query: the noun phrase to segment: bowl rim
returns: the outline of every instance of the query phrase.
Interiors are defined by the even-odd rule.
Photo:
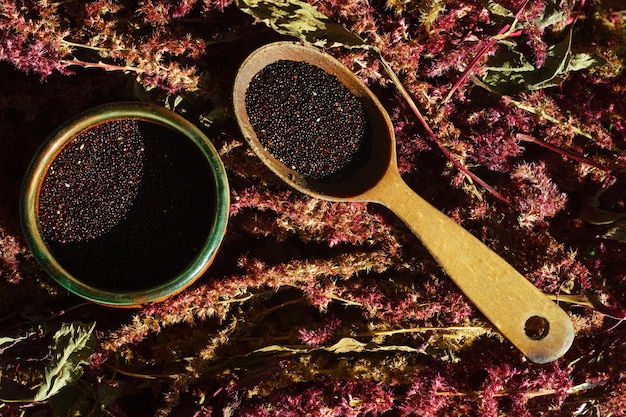
[[[91,301],[101,304],[118,307],[137,307],[143,304],[161,301],[183,290],[190,285],[204,273],[214,260],[225,234],[228,220],[230,201],[229,185],[224,165],[216,149],[210,140],[197,126],[178,114],[157,105],[141,102],[117,102],[102,105],[89,109],[64,124],[50,135],[43,143],[35,154],[26,172],[21,189],[19,210],[22,229],[26,242],[38,263],[56,282],[69,291]],[[88,285],[64,269],[49,249],[42,235],[38,219],[38,199],[43,181],[51,164],[65,146],[81,132],[96,125],[113,120],[141,120],[158,124],[176,131],[192,141],[202,153],[210,168],[213,179],[212,186],[216,201],[209,234],[202,247],[189,265],[177,275],[165,282],[150,288],[130,291],[121,291],[107,290]]]

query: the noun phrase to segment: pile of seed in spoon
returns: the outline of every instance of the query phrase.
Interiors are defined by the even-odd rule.
[[[280,162],[304,176],[316,180],[333,181],[351,174],[364,160],[370,148],[367,119],[362,103],[336,77],[313,65],[301,61],[281,60],[264,67],[251,81],[246,92],[246,109],[254,130],[261,144]]]

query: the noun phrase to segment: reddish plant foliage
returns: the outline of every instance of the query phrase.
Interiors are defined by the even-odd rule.
[[[398,166],[405,180],[416,191],[486,243],[567,311],[575,325],[576,341],[566,356],[546,366],[531,363],[501,337],[449,280],[417,239],[388,210],[372,204],[323,202],[290,190],[250,152],[230,112],[231,88],[237,69],[246,55],[260,45],[284,38],[244,13],[230,0],[62,1],[0,0],[0,126],[0,292],[8,295],[0,309],[0,414],[8,416],[86,414],[122,416],[301,415],[370,416],[374,415],[497,416],[621,415],[626,407],[624,320],[626,316],[626,197],[626,74],[622,66],[626,55],[626,11],[605,2],[498,1],[428,0],[417,5],[398,0],[310,0],[311,5],[379,50],[419,108],[434,135],[429,134],[391,82],[376,55],[357,49],[333,48],[328,51],[355,72],[378,95],[392,118],[397,140]],[[231,185],[230,224],[217,260],[195,285],[163,302],[131,310],[115,310],[82,301],[62,290],[34,261],[20,231],[18,205],[22,176],[38,145],[65,120],[97,104],[130,99],[151,101],[173,109],[204,129],[222,155]],[[97,345],[81,378],[57,396],[39,403],[25,401],[44,379],[54,329],[70,321],[95,322]],[[497,76],[524,61],[526,70]]]

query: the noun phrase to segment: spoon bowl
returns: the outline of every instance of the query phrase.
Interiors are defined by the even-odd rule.
[[[387,207],[403,220],[462,291],[508,340],[533,362],[546,363],[554,360],[565,354],[573,342],[574,332],[568,315],[498,255],[471,234],[412,191],[398,174],[393,126],[387,113],[377,98],[352,72],[331,56],[313,48],[290,42],[277,42],[257,49],[244,61],[236,77],[233,94],[235,115],[244,136],[253,150],[267,166],[288,184],[304,193],[317,198],[333,201],[359,201],[379,203]],[[267,66],[282,60],[303,62],[317,67],[334,76],[362,103],[367,118],[372,148],[366,160],[351,174],[334,181],[320,181],[305,176],[281,163],[261,143],[250,121],[246,106],[246,93],[254,77]]]
[[[367,201],[367,193],[379,183],[388,170],[397,170],[393,128],[389,116],[373,93],[347,68],[338,61],[322,54],[317,50],[289,42],[277,42],[259,49],[247,59],[245,64],[239,70],[236,81],[234,93],[234,106],[239,124],[253,150],[271,170],[286,182],[303,193],[323,199],[335,201]],[[246,111],[245,94],[254,76],[269,65],[282,60],[305,62],[316,66],[333,75],[361,101],[368,121],[372,143],[370,154],[375,156],[368,159],[349,175],[332,182],[322,181],[307,177],[281,163],[260,143]]]

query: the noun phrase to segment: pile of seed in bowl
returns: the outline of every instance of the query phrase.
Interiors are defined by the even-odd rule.
[[[94,287],[109,290],[128,291],[152,287],[173,278],[191,263],[201,249],[208,236],[215,210],[213,173],[199,148],[180,132],[152,122],[129,119],[107,121],[85,129],[69,141],[54,159],[43,180],[38,199],[38,222],[45,242],[62,267],[80,280]]]
[[[69,242],[91,240],[109,231],[125,216],[137,196],[143,174],[144,144],[136,122],[113,121],[105,124],[99,124],[79,134],[58,154],[48,170],[39,197],[39,212],[40,226],[46,241]]]

